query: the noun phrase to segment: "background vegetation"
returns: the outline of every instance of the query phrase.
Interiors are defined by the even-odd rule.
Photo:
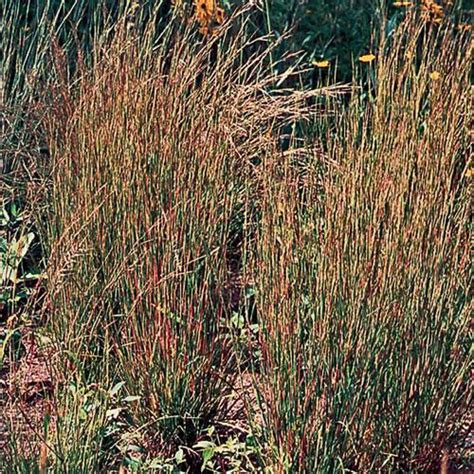
[[[0,472],[413,472],[471,468],[467,432],[471,423],[470,260],[472,177],[472,124],[469,111],[472,46],[468,6],[460,2],[267,1],[262,3],[197,1],[43,2],[0,0],[1,21],[0,110],[2,197],[0,248],[2,281],[0,339]]]

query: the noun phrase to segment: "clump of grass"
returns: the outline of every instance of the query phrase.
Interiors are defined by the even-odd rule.
[[[285,79],[266,72],[269,47],[248,56],[245,37],[215,39],[197,44],[191,33],[164,31],[157,45],[154,28],[139,35],[126,26],[119,26],[113,39],[97,49],[90,69],[85,69],[76,86],[69,88],[60,80],[53,94],[59,100],[46,122],[51,157],[49,193],[45,198],[49,208],[45,245],[49,254],[46,304],[48,323],[62,366],[62,378],[75,380],[79,386],[98,383],[105,388],[118,381],[125,381],[125,389],[137,403],[129,410],[133,419],[153,433],[151,443],[165,451],[180,444],[191,445],[201,431],[225,415],[225,398],[232,384],[234,360],[228,338],[221,330],[221,322],[229,315],[230,303],[226,293],[230,277],[229,251],[230,234],[241,221],[253,160],[257,159],[275,122],[284,125],[292,116],[310,112],[309,99],[323,91],[270,95],[271,83]]]
[[[201,66],[187,46],[171,55],[169,64],[161,51],[141,57],[140,44],[116,40],[97,62],[90,76],[83,79],[63,128],[51,131],[62,138],[53,144],[53,220],[50,237],[52,248],[50,267],[52,275],[50,323],[57,338],[63,341],[63,350],[80,359],[75,363],[86,378],[101,371],[105,351],[113,353],[116,365],[109,376],[124,378],[130,394],[140,396],[136,411],[142,421],[157,423],[160,438],[187,443],[216,415],[225,390],[224,367],[229,358],[228,351],[218,333],[218,325],[226,310],[222,293],[226,278],[226,245],[229,221],[238,197],[237,161],[227,142],[216,91],[208,81],[196,85]],[[71,258],[67,278],[61,277],[65,245],[69,249],[77,248],[77,259]]]
[[[258,312],[262,331],[262,375],[258,380],[268,454],[266,462],[280,472],[317,472],[433,469],[438,467],[443,453],[450,458],[456,439],[455,423],[461,419],[470,405],[469,358],[469,220],[470,212],[468,158],[469,57],[472,49],[466,38],[448,29],[438,31],[422,25],[409,16],[395,33],[389,45],[383,41],[375,64],[369,65],[370,101],[361,101],[359,91],[355,89],[350,107],[340,115],[336,129],[327,134],[327,154],[309,153],[303,161],[276,154],[264,158],[262,213],[255,264]]]

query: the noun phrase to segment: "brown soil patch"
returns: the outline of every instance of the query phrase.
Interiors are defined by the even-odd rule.
[[[45,355],[40,352],[36,343],[33,332],[25,331],[22,335],[23,354],[19,360],[7,362],[0,374],[0,457],[5,456],[13,443],[17,451],[26,457],[37,456],[39,443],[43,437],[43,428],[46,415],[51,412],[50,396],[52,392],[53,386]]]

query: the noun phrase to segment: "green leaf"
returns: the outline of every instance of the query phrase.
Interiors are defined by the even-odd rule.
[[[133,444],[129,444],[127,447],[127,451],[136,452],[140,453],[143,452],[143,448],[140,446]]]
[[[180,447],[175,454],[175,461],[178,465],[183,463],[185,459],[184,454],[184,452]]]
[[[115,419],[118,417],[122,410],[122,408],[113,408],[115,409],[110,409],[106,411],[106,418],[109,419]]]
[[[141,461],[137,459],[130,458],[126,458],[124,462],[126,466],[133,470],[137,470],[139,469],[141,465]]]
[[[125,384],[125,382],[123,381],[119,382],[118,382],[109,392],[112,397],[117,394],[120,390]]]
[[[215,448],[208,448],[203,451],[203,464],[201,468],[201,471],[202,473],[205,469],[208,463],[213,457],[215,453]]]
[[[215,448],[216,446],[216,444],[210,441],[203,440],[201,441],[200,441],[193,446],[194,449],[206,449]]]
[[[35,237],[33,233],[31,232],[22,236],[10,245],[7,252],[5,261],[0,260],[0,270],[2,274],[2,282],[10,281],[15,284],[17,283],[17,274],[20,263],[27,253]]]
[[[128,396],[124,398],[123,399],[122,401],[127,403],[130,402],[137,401],[141,399],[141,396]]]

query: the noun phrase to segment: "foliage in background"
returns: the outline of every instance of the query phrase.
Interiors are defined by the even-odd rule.
[[[263,35],[268,34],[280,43],[272,54],[275,63],[274,68],[279,72],[288,67],[288,63],[279,60],[289,52],[298,53],[302,64],[306,66],[313,66],[314,70],[299,84],[305,87],[316,85],[327,68],[331,67],[331,78],[340,81],[351,81],[353,74],[353,62],[376,47],[382,32],[389,37],[408,12],[417,11],[423,21],[439,26],[451,23],[461,30],[467,30],[471,28],[472,13],[469,9],[469,2],[446,0],[417,0],[400,2],[383,0],[340,0],[336,2],[332,0],[263,0],[259,5],[259,11],[252,16],[250,31]],[[189,21],[197,20],[202,34],[207,35],[217,33],[216,27],[235,9],[250,2],[243,0],[181,0],[172,2],[174,9]]]
[[[381,0],[263,0],[262,5],[262,13],[255,23],[255,28],[261,32],[271,34],[276,38],[286,37],[275,54],[275,58],[279,58],[286,51],[300,51],[305,65],[315,65],[315,72],[310,83],[314,84],[318,81],[317,69],[325,69],[331,65],[335,76],[340,81],[351,81],[353,74],[353,61],[376,46],[383,28],[388,36],[402,20],[407,11],[416,10],[420,12],[424,20],[439,24],[453,21],[461,24],[463,28],[469,28],[469,2],[461,0],[456,2],[448,0],[417,0],[401,2]]]

